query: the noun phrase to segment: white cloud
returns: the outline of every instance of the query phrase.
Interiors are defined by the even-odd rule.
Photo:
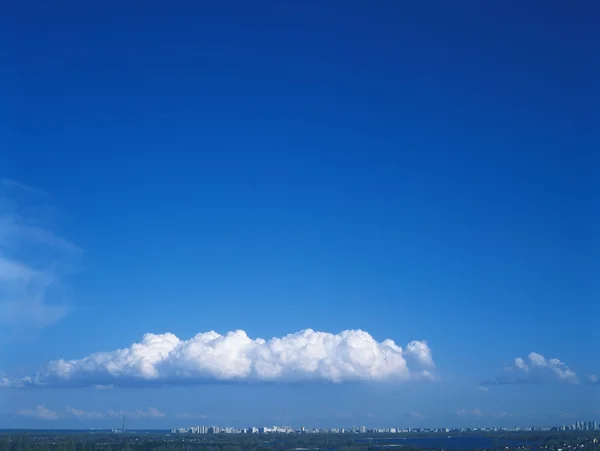
[[[406,350],[408,353],[408,355],[415,356],[419,363],[424,366],[429,367],[435,366],[434,365],[431,349],[428,346],[426,342],[422,341],[412,341],[407,345]]]
[[[64,278],[77,267],[82,254],[81,249],[48,229],[48,218],[40,212],[43,206],[24,201],[22,195],[16,195],[15,190],[29,199],[32,195],[41,194],[38,190],[12,181],[3,180],[0,186],[0,222],[0,323],[6,324],[47,326],[55,323],[67,314],[69,310],[65,298],[65,289]]]
[[[532,365],[532,366],[539,367],[544,367],[548,366],[548,364],[544,356],[540,354],[533,352],[531,352],[528,357]],[[523,358],[519,360],[523,361]]]
[[[418,412],[417,412],[414,411],[409,413],[409,416],[415,419],[420,419],[418,420],[424,419],[424,415]]]
[[[24,416],[28,417],[41,419],[46,420],[57,420],[58,416],[56,412],[50,410],[44,405],[41,404],[36,406],[34,410],[24,409],[19,411],[18,413],[20,416]]]
[[[188,340],[182,340],[172,334],[145,334],[142,341],[127,348],[94,354],[79,360],[56,360],[47,364],[44,371],[34,377],[12,382],[19,385],[84,386],[113,384],[122,386],[146,384],[189,384],[216,381],[240,382],[245,381],[263,382],[276,381],[329,381],[334,382],[357,381],[382,381],[399,382],[434,378],[433,370],[435,366],[426,342],[411,342],[404,350],[391,340],[379,342],[366,332],[359,330],[349,330],[336,334],[315,331],[308,329],[280,338],[264,339],[251,339],[244,331],[238,330],[221,335],[213,331],[199,334]],[[422,366],[427,366],[430,370],[422,370]]]
[[[579,380],[575,372],[574,372],[564,363],[558,359],[555,358],[547,359],[542,355],[534,352],[531,352],[528,357],[532,368],[537,369],[539,374],[551,372],[557,380],[575,384],[579,383]]]
[[[503,377],[499,377],[493,380],[481,382],[484,385],[530,384],[547,381],[555,381],[575,384],[579,384],[579,379],[575,372],[568,367],[565,363],[555,358],[548,359],[544,356],[536,352],[532,352],[527,356],[527,360],[520,357],[515,358],[512,366],[505,366],[504,372],[515,374],[514,378]]]
[[[590,383],[594,384],[598,383],[599,378],[598,377],[597,375],[593,374],[592,374],[588,376],[588,379]]]
[[[478,417],[483,415],[482,411],[481,410],[477,408],[471,409],[470,410],[462,408],[458,408],[456,411],[456,415],[461,416],[476,416]]]
[[[579,383],[576,373],[569,369],[566,364],[557,359],[549,359],[549,366],[556,376],[561,380],[573,383]]]
[[[530,371],[528,366],[525,362],[523,358],[517,357],[514,362],[516,367],[526,372]]]

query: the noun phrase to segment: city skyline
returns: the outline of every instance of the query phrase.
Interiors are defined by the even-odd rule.
[[[390,428],[368,427],[364,425],[345,428],[309,428],[302,426],[298,428],[294,428],[290,426],[255,427],[255,426],[244,428],[209,426],[194,426],[170,429],[172,434],[211,434],[228,433],[239,434],[300,433],[366,434],[367,433],[388,434],[422,432],[468,432],[481,431],[492,432],[505,431],[509,432],[532,431],[600,431],[598,423],[594,421],[578,421],[568,425],[537,427],[533,426],[495,427],[483,427],[453,428],[447,427],[425,428],[410,428],[396,427]],[[123,432],[123,430],[119,430],[113,429],[113,432]]]

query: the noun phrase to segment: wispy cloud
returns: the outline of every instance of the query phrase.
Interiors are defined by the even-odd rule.
[[[144,418],[148,419],[155,418],[164,418],[166,415],[155,407],[150,407],[145,410],[138,409],[134,410],[120,410],[118,411],[110,410],[106,412],[107,416],[116,417],[120,417],[124,415],[128,418],[139,419]]]
[[[18,414],[21,416],[40,419],[47,420],[57,420],[58,418],[57,413],[49,409],[45,405],[41,404],[35,407],[35,409],[24,409],[19,411]]]
[[[539,353],[531,352],[526,359],[519,357],[515,358],[512,365],[505,365],[504,372],[512,375],[510,376],[500,376],[494,379],[482,381],[480,385],[484,387],[492,385],[533,384],[547,382],[560,382],[579,385],[580,381],[576,373],[569,368],[565,363],[558,359],[554,358],[548,359]]]
[[[85,411],[81,410],[68,406],[65,410],[72,415],[77,418],[84,419],[101,419],[106,417],[106,414],[102,412],[90,411]]]
[[[391,340],[377,341],[368,333],[360,330],[349,330],[336,334],[315,331],[308,329],[279,338],[275,337],[267,341],[261,338],[251,339],[244,331],[238,330],[221,335],[213,331],[199,334],[188,340],[182,340],[172,334],[145,334],[142,341],[127,348],[109,352],[96,353],[78,360],[58,360],[50,362],[42,372],[32,377],[10,382],[23,386],[60,386],[83,387],[112,384],[116,386],[183,385],[216,382],[301,382],[306,381],[357,382],[361,381],[382,382],[404,382],[412,380],[431,380],[435,368],[430,349],[425,342],[411,342],[404,350]]]
[[[0,184],[7,188],[15,189],[20,190],[33,195],[39,196],[48,197],[48,194],[42,190],[13,180],[7,179],[0,180]]]
[[[409,415],[411,418],[421,420],[425,418],[423,414],[419,413],[420,412],[412,411],[414,412],[410,412]]]
[[[8,324],[46,326],[56,323],[69,312],[69,304],[65,294],[65,277],[77,270],[83,250],[49,228],[47,218],[36,214],[44,204],[39,201],[40,196],[46,201],[47,195],[41,191],[14,181],[2,180],[0,187],[0,323]],[[23,201],[23,193],[27,199]],[[16,195],[15,189],[20,195]]]

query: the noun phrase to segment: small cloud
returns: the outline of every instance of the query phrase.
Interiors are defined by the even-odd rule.
[[[516,358],[514,362],[516,367],[526,372],[529,372],[529,368],[527,364],[525,363],[524,359],[519,357],[520,358]]]
[[[498,418],[506,418],[514,417],[518,416],[510,412],[501,412],[499,413],[491,415]]]
[[[597,375],[593,374],[592,374],[588,376],[588,379],[589,383],[593,384],[597,384],[599,380]]]
[[[410,412],[409,415],[410,417],[416,419],[421,420],[425,418],[424,415],[418,412],[412,411],[414,412]]]
[[[111,390],[115,388],[113,384],[102,385],[100,384],[94,384],[96,385],[92,385],[92,388],[99,390]]]
[[[470,410],[462,408],[457,408],[456,413],[457,416],[465,417],[468,416],[474,416],[479,417],[483,415],[482,411],[480,409],[476,408]]]
[[[120,417],[125,416],[129,418],[135,419],[148,418],[146,419],[155,418],[164,418],[166,414],[153,407],[151,407],[145,410],[141,409],[131,410],[108,410],[104,412],[92,411],[87,411],[81,410],[68,406],[66,409],[68,413],[77,418],[84,419],[100,419],[112,417]],[[186,416],[185,418],[200,418],[198,417]],[[184,418],[182,415],[181,418]]]
[[[106,417],[105,413],[99,412],[95,412],[91,411],[91,412],[80,410],[67,406],[69,407],[66,407],[67,412],[76,417],[82,419],[101,419]]]
[[[107,411],[107,416],[116,417],[120,417],[125,416],[129,418],[137,419],[146,418],[148,419],[153,418],[163,418],[166,416],[164,413],[153,407],[149,407],[148,409],[144,410],[138,409],[131,411],[123,411],[125,410],[117,411],[111,410]]]
[[[426,341],[412,341],[407,345],[406,350],[407,356],[414,358],[420,365],[425,367],[434,368],[435,366],[432,355],[432,352],[428,345]]]
[[[135,411],[134,415],[138,415],[141,418],[163,418],[166,416],[164,413],[153,407],[149,407],[146,411],[139,411],[141,410]]]
[[[539,367],[544,367],[548,366],[548,364],[544,356],[540,354],[533,352],[531,352],[528,357],[532,365],[532,366]],[[523,361],[523,359],[517,359],[515,360],[519,360]]]
[[[181,413],[176,415],[177,418],[184,419],[198,419],[202,420],[210,418],[208,416],[203,414],[185,413]]]
[[[58,416],[56,412],[52,411],[42,404],[36,406],[34,410],[24,409],[19,411],[18,415],[26,417],[41,419],[46,420],[57,420]]]
[[[564,412],[560,414],[561,417],[566,418],[572,418],[576,417],[576,414],[572,412]]]
[[[489,387],[484,385],[479,385],[478,387],[477,385],[477,390],[480,391],[486,392],[489,391]]]
[[[481,382],[480,386],[499,385],[532,384],[554,381],[575,384],[579,384],[579,379],[575,372],[570,369],[565,363],[555,358],[548,359],[539,353],[531,352],[527,357],[527,361],[520,357],[515,358],[512,366],[505,365],[504,372],[518,374],[522,376],[504,376],[494,379]]]

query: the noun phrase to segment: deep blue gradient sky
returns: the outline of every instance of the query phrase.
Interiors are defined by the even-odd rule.
[[[557,423],[600,418],[599,386],[583,382],[592,374],[600,375],[598,320],[599,256],[598,162],[599,34],[592,24],[600,11],[594,2],[255,2],[86,2],[12,2],[1,20],[0,178],[4,180],[1,203],[12,214],[35,216],[36,223],[83,249],[75,271],[61,272],[60,293],[44,296],[45,304],[68,302],[68,313],[58,321],[3,321],[0,339],[0,371],[10,377],[32,374],[47,361],[128,347],[147,333],[170,332],[185,340],[200,332],[244,329],[250,337],[277,338],[307,328],[334,333],[362,328],[379,341],[390,338],[403,347],[411,340],[426,340],[431,347],[440,381],[399,384],[290,384],[262,386],[203,384],[190,387],[113,389],[0,389],[0,427],[114,426],[115,418],[80,418],[67,412],[67,405],[88,413],[156,408],[166,416],[130,415],[138,427],[167,427],[197,423],[244,424],[252,422],[318,425],[389,424],[395,425]],[[502,376],[504,365],[533,351],[565,362],[582,381],[579,385],[556,381],[478,388],[479,382]],[[56,413],[44,415],[37,405]]]

